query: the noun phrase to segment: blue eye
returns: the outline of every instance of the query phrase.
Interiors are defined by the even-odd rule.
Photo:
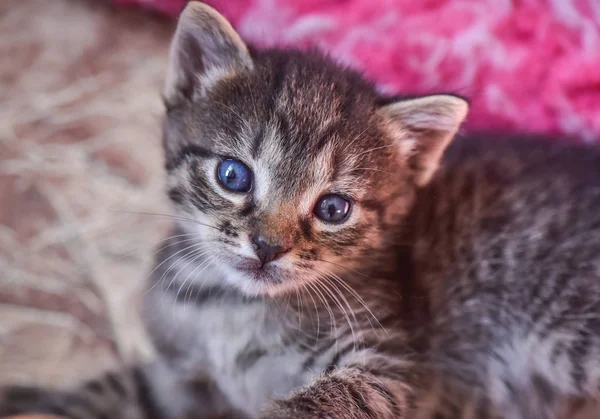
[[[331,223],[340,223],[346,220],[351,210],[351,204],[349,200],[343,196],[336,194],[327,194],[320,198],[313,211],[316,216],[323,221]]]
[[[230,191],[247,193],[252,188],[252,171],[243,163],[234,159],[226,159],[219,163],[217,170],[217,177],[224,188]]]

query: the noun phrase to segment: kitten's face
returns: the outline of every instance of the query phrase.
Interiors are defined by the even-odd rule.
[[[338,277],[380,268],[391,260],[388,243],[411,202],[412,196],[419,179],[408,156],[414,148],[414,139],[406,139],[405,146],[399,146],[395,133],[409,131],[410,127],[398,128],[381,105],[374,90],[356,74],[338,68],[316,54],[274,51],[250,55],[237,37],[215,12],[205,6],[195,5],[184,12],[174,44],[165,98],[170,106],[165,127],[165,145],[168,163],[170,195],[182,216],[198,222],[183,222],[181,227],[196,235],[200,257],[223,272],[226,281],[248,294],[274,294],[318,281],[338,281]],[[203,41],[196,45],[187,30],[197,30],[192,35]],[[206,51],[199,46],[208,44],[218,49]]]
[[[326,68],[321,59],[293,54],[279,53],[262,57],[262,64],[256,57],[253,71],[247,71],[218,82],[194,105],[174,112],[168,124],[168,142],[190,143],[173,154],[169,180],[171,190],[180,211],[203,224],[183,223],[186,229],[196,232],[207,251],[205,256],[226,273],[227,280],[250,293],[279,291],[324,276],[367,270],[369,263],[382,260],[379,256],[385,241],[385,231],[404,210],[404,202],[410,198],[406,178],[396,163],[398,158],[393,142],[381,128],[382,122],[375,112],[375,95],[359,79],[347,80],[348,75]]]

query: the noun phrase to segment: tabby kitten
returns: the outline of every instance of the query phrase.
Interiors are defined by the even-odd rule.
[[[92,380],[73,392],[14,387],[0,392],[0,413],[49,412],[76,418],[187,418],[226,414],[236,417],[291,418],[556,419],[570,397],[595,398],[600,388],[600,152],[591,148],[526,139],[453,139],[469,108],[465,100],[448,94],[404,99],[383,97],[355,72],[341,68],[317,53],[288,50],[250,51],[226,21],[211,8],[192,1],[183,12],[172,45],[164,97],[167,109],[164,132],[169,194],[177,210],[177,227],[161,252],[141,311],[159,354],[157,361]]]

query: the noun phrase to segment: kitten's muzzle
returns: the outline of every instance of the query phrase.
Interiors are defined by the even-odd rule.
[[[256,254],[261,262],[262,266],[281,257],[291,249],[286,248],[279,244],[273,244],[268,241],[264,236],[260,235],[252,235],[251,238]]]

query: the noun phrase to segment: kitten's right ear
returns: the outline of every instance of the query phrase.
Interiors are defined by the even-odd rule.
[[[226,19],[212,8],[202,3],[190,1],[181,15],[171,45],[165,85],[163,95],[166,106],[171,107],[178,105],[183,101],[190,100],[221,78],[239,70],[251,69],[253,65],[251,57],[245,44]]]
[[[384,106],[379,110],[386,120],[390,132],[397,142],[402,155],[409,163],[414,172],[414,179],[417,186],[424,186],[429,182],[437,169],[444,152],[468,114],[469,104],[465,99],[451,95],[438,94],[411,99],[401,100]]]

